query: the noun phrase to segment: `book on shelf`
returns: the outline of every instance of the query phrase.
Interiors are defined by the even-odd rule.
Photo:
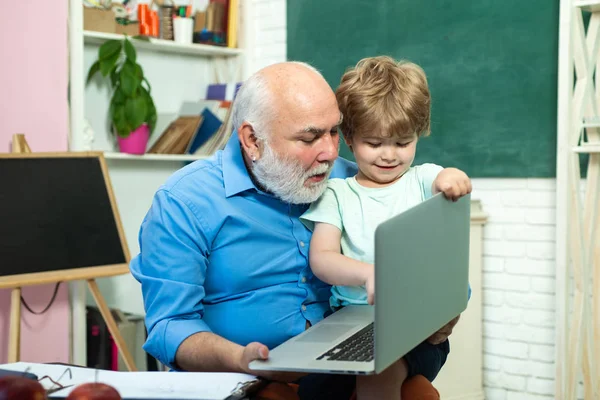
[[[214,154],[218,150],[220,150],[224,148],[231,135],[232,127],[232,108],[230,107],[226,116],[224,120],[220,125],[218,129],[210,138],[210,139],[198,148],[196,150],[193,154],[198,155],[204,156],[208,156]]]
[[[184,102],[179,110],[180,115],[202,115],[202,123],[198,128],[185,153],[195,154],[198,149],[206,144],[216,133],[227,119],[229,111],[231,107],[231,101],[208,99],[210,100],[202,100],[194,102]]]
[[[239,15],[239,0],[229,0],[228,12],[227,29],[227,47],[232,48],[238,47],[238,37]]]
[[[238,44],[240,21],[240,0],[209,0],[206,8],[202,11],[198,10],[195,14],[194,29],[194,42],[221,46],[231,48],[237,48]]]
[[[241,82],[236,83],[229,83],[209,84],[207,88],[207,94],[206,96],[207,100],[233,101],[242,84]]]
[[[227,112],[221,119],[222,122],[214,134],[203,144],[196,149],[193,154],[205,156],[211,155],[225,147],[233,131],[233,122],[232,117],[233,101],[241,86],[240,82],[235,83],[209,84],[207,88],[207,93],[206,98],[209,100],[216,100],[229,105]]]
[[[197,150],[207,143],[218,131],[224,122],[216,116],[210,109],[206,108],[202,112],[203,122],[199,128],[197,133],[191,142],[189,147],[187,153],[191,154],[195,154]]]
[[[210,156],[216,151],[224,148],[231,135],[233,129],[232,114],[232,108],[233,100],[241,85],[239,82],[234,84],[214,84],[208,85],[206,99],[202,100],[183,102],[179,110],[178,117],[167,126],[148,151],[148,153],[159,154],[190,154],[202,156]]]
[[[148,153],[155,154],[185,154],[189,147],[189,146],[202,123],[202,115],[197,116],[180,116],[169,125],[149,150]]]

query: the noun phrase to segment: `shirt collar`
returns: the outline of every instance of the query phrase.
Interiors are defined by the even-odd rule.
[[[222,154],[222,162],[224,185],[226,197],[231,197],[244,191],[256,188],[250,177],[244,161],[238,137],[238,132],[234,130]]]

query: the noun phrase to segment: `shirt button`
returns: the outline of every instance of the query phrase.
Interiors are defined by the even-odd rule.
[[[303,283],[306,283],[307,281],[307,279],[304,275],[301,279],[302,284]]]
[[[300,241],[300,243],[299,243],[301,247],[304,247],[305,245],[304,241]]]
[[[306,309],[307,309],[305,305],[302,305],[301,309],[303,310],[301,311],[306,311]]]

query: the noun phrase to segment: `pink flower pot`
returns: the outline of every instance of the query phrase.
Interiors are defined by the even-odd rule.
[[[132,154],[141,155],[145,154],[146,148],[148,142],[149,136],[149,128],[147,124],[143,124],[135,130],[131,132],[128,137],[124,138],[117,136],[117,140],[119,145],[120,152],[125,153]]]

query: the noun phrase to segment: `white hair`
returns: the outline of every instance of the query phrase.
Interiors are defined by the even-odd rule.
[[[232,119],[234,128],[237,129],[245,122],[249,123],[253,127],[256,137],[266,142],[268,138],[267,124],[272,119],[273,105],[272,93],[269,89],[265,76],[259,71],[248,78],[241,86],[236,95],[232,112]],[[307,63],[295,61],[290,61],[286,63],[300,65],[316,73],[324,79],[321,73],[315,68]]]

